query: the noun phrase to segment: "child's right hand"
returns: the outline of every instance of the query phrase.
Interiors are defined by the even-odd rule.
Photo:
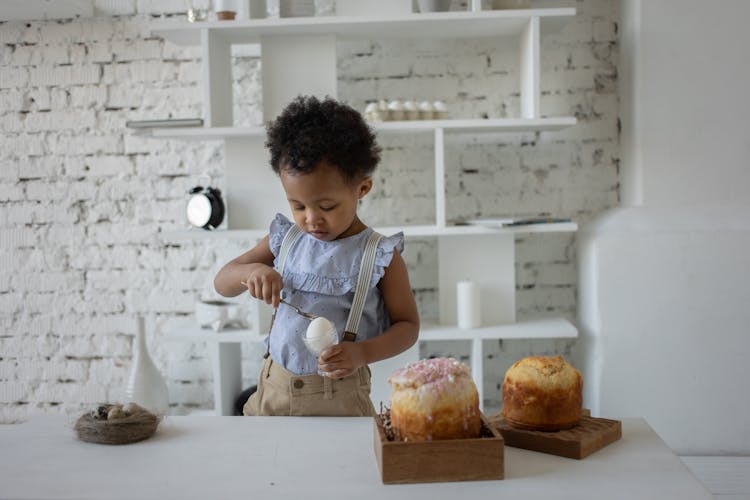
[[[253,266],[251,271],[243,283],[247,286],[248,291],[250,295],[257,299],[262,300],[276,308],[278,307],[283,286],[282,277],[274,268],[264,264],[256,263]]]

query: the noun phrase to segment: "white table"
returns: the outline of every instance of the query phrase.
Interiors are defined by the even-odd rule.
[[[153,437],[138,444],[114,446],[78,442],[72,430],[74,419],[58,416],[40,416],[20,425],[0,425],[0,498],[35,499],[57,498],[108,499],[122,498],[201,499],[239,498],[244,500],[272,498],[337,499],[466,499],[470,498],[563,499],[709,499],[713,498],[642,418],[623,420],[623,439],[580,461],[509,447],[505,448],[505,480],[403,485],[382,485],[373,449],[373,421],[369,418],[300,417],[166,417]]]

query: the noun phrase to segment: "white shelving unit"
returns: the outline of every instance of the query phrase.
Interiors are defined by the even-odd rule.
[[[497,37],[513,37],[519,40],[520,93],[521,101],[519,118],[463,119],[390,122],[372,124],[379,135],[421,133],[433,135],[435,179],[435,219],[432,225],[375,228],[386,235],[403,230],[407,236],[437,236],[439,252],[440,317],[437,326],[423,326],[421,340],[471,340],[473,372],[482,402],[482,341],[487,339],[576,337],[576,328],[565,319],[515,322],[515,234],[522,233],[577,231],[575,222],[503,228],[451,224],[446,213],[445,174],[451,166],[445,164],[445,134],[498,134],[510,132],[553,131],[575,125],[575,117],[546,117],[540,113],[540,39],[543,28],[556,28],[576,13],[574,8],[479,11],[477,1],[471,1],[471,11],[374,16],[334,16],[165,24],[153,30],[154,34],[181,45],[198,45],[202,47],[204,128],[155,129],[140,132],[155,138],[195,140],[223,140],[225,149],[227,229],[215,231],[175,231],[161,235],[169,242],[195,238],[242,238],[251,240],[263,237],[274,214],[287,211],[285,196],[275,175],[268,166],[264,127],[234,127],[232,112],[231,46],[235,44],[259,44],[262,69],[264,122],[274,119],[289,101],[300,94],[337,96],[336,47],[337,40],[403,38],[458,38]],[[469,278],[479,283],[482,293],[482,328],[463,331],[455,327],[456,281]],[[376,405],[388,389],[384,379],[391,370],[419,357],[415,347],[398,357],[373,365],[373,399]],[[221,348],[260,336],[238,334],[212,339],[220,365],[236,363]]]
[[[186,321],[168,334],[166,339],[170,341],[189,342],[203,342],[209,352],[212,366],[214,391],[214,414],[219,415],[233,415],[233,406],[235,400],[242,390],[241,343],[261,343],[265,337],[256,330],[248,329],[225,330],[218,332],[203,328],[193,321]]]
[[[398,121],[374,123],[370,124],[377,133],[384,135],[391,133],[432,133],[439,128],[448,133],[492,133],[542,131],[554,131],[575,125],[576,119],[572,117],[560,117],[558,118],[519,119],[457,119],[435,120]],[[219,140],[239,138],[263,138],[266,130],[262,127],[185,127],[183,128],[165,128],[145,129],[139,130],[139,135],[156,138],[175,139],[210,140]]]

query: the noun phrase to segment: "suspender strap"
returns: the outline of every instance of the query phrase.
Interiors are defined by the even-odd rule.
[[[383,236],[377,232],[373,232],[368,239],[366,245],[362,258],[353,301],[342,340],[347,341],[355,341],[359,325],[374,267],[377,248],[380,240]]]
[[[303,233],[301,229],[295,224],[293,224],[283,238],[278,257],[277,271],[283,276],[283,272],[288,254],[290,250]],[[275,320],[276,311],[274,311],[272,317],[269,329],[269,335],[267,341],[267,347],[266,352],[263,357],[266,358],[270,355],[270,333],[272,329],[274,320]]]

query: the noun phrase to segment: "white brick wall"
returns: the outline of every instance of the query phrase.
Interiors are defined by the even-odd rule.
[[[182,0],[109,2],[95,1],[97,13],[116,16],[82,20],[0,23],[0,397],[0,422],[21,419],[34,412],[78,412],[89,403],[120,398],[128,374],[136,314],[145,315],[150,349],[168,380],[174,411],[212,406],[211,366],[201,346],[167,340],[164,335],[191,311],[196,297],[213,297],[212,278],[218,266],[242,251],[246,243],[163,243],[157,233],[183,227],[185,193],[206,169],[222,184],[222,148],[219,142],[156,141],[134,136],[123,125],[129,119],[201,116],[200,50],[175,46],[149,36],[150,14],[176,14],[185,8]],[[617,59],[615,1],[578,0],[578,14],[563,30],[542,39],[542,112],[551,115],[576,115],[579,125],[556,133],[450,137],[448,149],[448,216],[453,217],[548,211],[585,222],[618,202]],[[361,109],[368,99],[414,98],[445,99],[455,116],[516,116],[519,108],[517,46],[483,38],[479,40],[362,41],[339,44],[339,97]],[[432,219],[434,202],[431,142],[417,136],[387,138],[375,189],[363,205],[363,217],[372,224],[428,222]],[[518,315],[555,314],[575,318],[576,296],[575,235],[543,234],[517,238]],[[491,406],[498,403],[500,380],[509,364],[528,353],[573,353],[574,341],[486,341],[485,392]],[[408,240],[406,255],[422,316],[437,316],[434,240]],[[234,71],[236,125],[260,124],[262,120],[259,60],[239,54]],[[422,354],[451,354],[468,359],[468,346],[458,341],[428,345]],[[245,346],[243,364],[247,384],[253,384],[261,351]],[[555,0],[534,0],[534,6],[560,6]]]

